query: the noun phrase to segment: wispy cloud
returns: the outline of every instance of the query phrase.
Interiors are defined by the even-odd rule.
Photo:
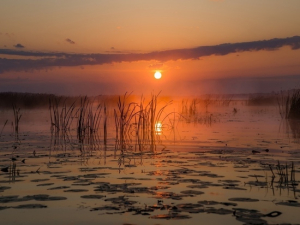
[[[149,67],[151,69],[159,69],[163,68],[164,64],[162,63],[157,63],[153,64],[150,64]]]
[[[68,38],[67,37],[66,42],[67,42],[71,44],[75,44],[76,43],[72,40]]]
[[[25,46],[19,43],[13,46],[16,48],[25,48]]]
[[[293,50],[300,49],[300,36],[293,36],[295,37],[278,38],[266,40],[236,43],[228,43],[211,46],[202,46],[194,48],[184,49],[178,49],[145,53],[135,53],[113,54],[71,54],[60,52],[38,52],[17,50],[5,49],[0,49],[0,54],[5,55],[40,57],[36,59],[29,58],[27,59],[10,59],[0,58],[0,72],[11,71],[22,71],[40,69],[51,67],[75,66],[90,65],[98,65],[110,63],[126,62],[156,60],[160,62],[182,60],[196,60],[202,57],[214,55],[226,55],[232,53],[237,53],[249,51],[260,51],[264,50],[268,51],[272,51],[288,45]]]

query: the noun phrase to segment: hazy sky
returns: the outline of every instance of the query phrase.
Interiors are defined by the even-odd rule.
[[[161,90],[166,94],[183,94],[224,93],[268,92],[300,87],[300,0],[154,0],[150,1],[138,0],[13,0],[0,0],[0,92],[7,91],[32,92],[81,95],[112,94],[130,92],[147,94]],[[162,79],[156,80],[152,77],[156,70],[162,71]]]

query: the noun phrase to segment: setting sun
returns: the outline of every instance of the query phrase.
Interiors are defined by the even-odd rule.
[[[156,71],[154,75],[155,79],[160,79],[162,76],[162,74],[158,71]]]

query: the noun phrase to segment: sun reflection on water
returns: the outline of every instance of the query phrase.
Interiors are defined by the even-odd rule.
[[[159,121],[155,123],[155,129],[156,135],[161,135],[162,133],[162,123]]]

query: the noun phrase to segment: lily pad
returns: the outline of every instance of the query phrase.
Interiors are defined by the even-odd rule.
[[[33,179],[35,180],[31,180],[31,182],[42,182],[50,180],[51,179]]]
[[[11,196],[0,196],[0,203],[4,203],[15,202],[26,201],[29,199],[19,198],[18,195],[13,195]]]
[[[283,205],[287,206],[300,207],[300,203],[296,201],[290,200],[288,201],[275,203],[278,205]]]
[[[222,215],[232,214],[233,212],[232,210],[221,208],[217,208],[219,209],[214,208],[210,207],[212,208],[207,208],[206,207],[205,212],[210,213]]]
[[[255,202],[260,201],[258,199],[246,198],[231,198],[227,200],[231,201],[246,202]]]
[[[188,215],[185,215],[174,213],[170,214],[165,214],[155,215],[148,218],[155,219],[187,219],[192,218]]]
[[[250,225],[267,225],[268,223],[260,217],[262,217],[265,215],[256,210],[252,210],[240,208],[234,208],[235,212],[234,210],[233,214],[236,218],[236,220],[243,222]]]
[[[182,204],[176,205],[176,208],[172,207],[171,209],[176,211],[185,212],[194,213],[198,213],[205,212],[203,205],[201,204],[185,203],[187,204]]]
[[[0,192],[2,192],[8,189],[11,189],[11,187],[7,186],[0,186]]]
[[[243,188],[235,186],[227,186],[223,187],[223,189],[232,190],[248,190],[245,188]]]
[[[188,185],[187,188],[193,188],[202,189],[210,187],[209,186],[201,184],[197,184],[193,185]]]
[[[30,209],[43,208],[47,208],[47,207],[46,205],[38,204],[23,204],[25,205],[21,205],[13,207],[11,208],[20,209]]]
[[[219,204],[219,202],[213,201],[209,201],[205,200],[203,201],[198,201],[199,204],[208,205],[215,205]]]
[[[41,184],[37,184],[37,186],[50,186],[54,184],[55,183],[45,183]]]
[[[88,190],[86,189],[67,189],[69,190],[64,190],[64,192],[76,192],[74,193],[79,192],[88,192]]]
[[[71,187],[69,186],[59,186],[57,187],[50,188],[47,190],[54,190],[67,189]]]
[[[96,207],[91,209],[90,211],[98,211],[101,210],[99,211],[106,210],[120,210],[120,208],[115,206],[103,206],[101,207]]]
[[[38,195],[25,196],[24,199],[33,199],[37,201],[52,201],[60,200],[64,200],[68,199],[65,197],[55,196],[50,196],[45,194],[42,194]]]
[[[81,198],[90,199],[101,199],[107,196],[103,195],[84,195],[82,196],[81,197]]]
[[[186,191],[181,191],[180,193],[188,195],[200,195],[205,193],[201,191],[191,190],[184,190]]]

